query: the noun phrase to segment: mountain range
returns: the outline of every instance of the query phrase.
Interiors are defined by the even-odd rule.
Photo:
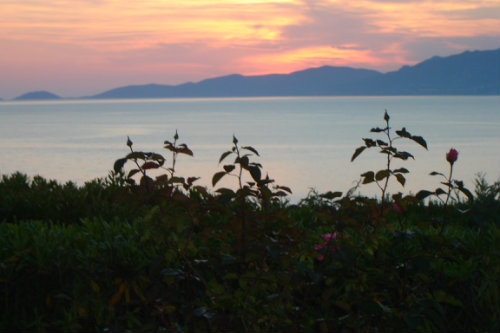
[[[434,57],[412,66],[404,66],[396,71],[384,73],[373,70],[326,66],[308,69],[287,74],[276,74],[253,76],[247,76],[236,74],[203,80],[195,83],[191,82],[178,85],[162,85],[158,84],[134,85],[116,88],[93,96],[81,97],[88,99],[153,98],[222,97],[306,96],[351,96],[374,95],[500,95],[500,49],[481,51],[469,51],[446,57]],[[46,92],[36,92],[19,96],[15,100],[60,98],[59,96]]]

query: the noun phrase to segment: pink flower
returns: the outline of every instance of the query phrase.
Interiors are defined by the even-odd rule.
[[[315,244],[314,246],[314,250],[317,251],[323,248],[325,244]]]
[[[395,201],[393,204],[393,210],[397,212],[398,213],[402,212],[403,210],[401,206],[399,206]]]
[[[337,238],[337,234],[335,231],[334,233],[324,234],[323,233],[322,238],[326,241],[328,241],[333,240]]]
[[[318,255],[317,258],[318,261],[323,261],[324,260],[324,256],[322,255]]]
[[[458,156],[458,151],[453,148],[451,148],[449,152],[446,155],[446,160],[451,164],[452,164],[457,160]]]

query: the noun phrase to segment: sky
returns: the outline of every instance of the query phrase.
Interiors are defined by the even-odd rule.
[[[117,87],[135,84],[177,84],[230,74],[257,75],[289,72],[326,65],[374,69],[383,72],[397,70],[402,66],[415,64],[436,55],[447,56],[469,50],[487,50],[500,48],[500,0],[219,0],[0,0],[0,98],[10,99],[30,91],[46,90],[64,97],[78,97],[96,94]]]

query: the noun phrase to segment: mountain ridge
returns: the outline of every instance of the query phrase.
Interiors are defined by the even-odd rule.
[[[205,79],[197,82],[188,82],[176,85],[155,84],[131,85],[114,88],[92,96],[80,97],[86,99],[162,98],[244,97],[282,97],[305,96],[358,96],[411,95],[500,95],[500,48],[493,50],[469,51],[445,57],[435,56],[411,66],[405,65],[395,71],[384,73],[369,69],[333,66],[323,66],[301,70],[287,74],[273,74],[249,76],[234,74]],[[28,93],[15,98],[17,100],[25,100]],[[51,93],[43,92],[57,98],[61,98]]]

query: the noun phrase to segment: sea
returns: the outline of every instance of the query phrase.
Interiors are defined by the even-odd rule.
[[[259,156],[250,155],[250,161],[260,163],[264,174],[275,180],[275,184],[290,187],[293,193],[288,200],[298,201],[315,192],[340,191],[344,193],[357,184],[363,172],[386,169],[386,158],[375,148],[367,149],[351,163],[351,158],[356,148],[365,144],[363,138],[387,140],[383,133],[371,133],[370,128],[385,126],[384,115],[386,111],[390,117],[391,132],[404,128],[413,135],[422,137],[427,141],[428,149],[408,139],[394,139],[394,146],[415,156],[406,161],[394,160],[392,168],[404,167],[409,170],[405,187],[391,178],[389,192],[415,193],[422,189],[433,190],[442,185],[443,178],[429,175],[433,170],[447,175],[450,167],[444,156],[452,147],[460,152],[453,171],[453,179],[462,180],[472,191],[478,174],[482,174],[491,183],[500,180],[500,96],[423,96],[399,97],[385,96],[381,97],[327,97],[160,99],[23,101],[0,101],[0,174],[7,175],[19,171],[32,177],[38,175],[61,182],[72,181],[79,185],[94,179],[107,177],[115,161],[128,153],[127,136],[132,140],[134,150],[161,153],[171,164],[171,155],[164,147],[164,140],[172,141],[175,133],[179,135],[178,143],[186,143],[195,156],[179,155],[176,165],[176,175],[187,177],[200,177],[196,184],[206,186],[212,191],[219,187],[236,187],[236,177],[225,177],[214,189],[211,184],[212,174],[222,170],[223,164],[233,162],[230,156],[219,165],[219,156],[232,148],[233,136],[237,138],[239,147],[250,146],[259,151]],[[377,196],[381,193],[375,183],[359,186],[358,192],[364,195]],[[132,164],[125,164],[127,170],[132,168]]]

